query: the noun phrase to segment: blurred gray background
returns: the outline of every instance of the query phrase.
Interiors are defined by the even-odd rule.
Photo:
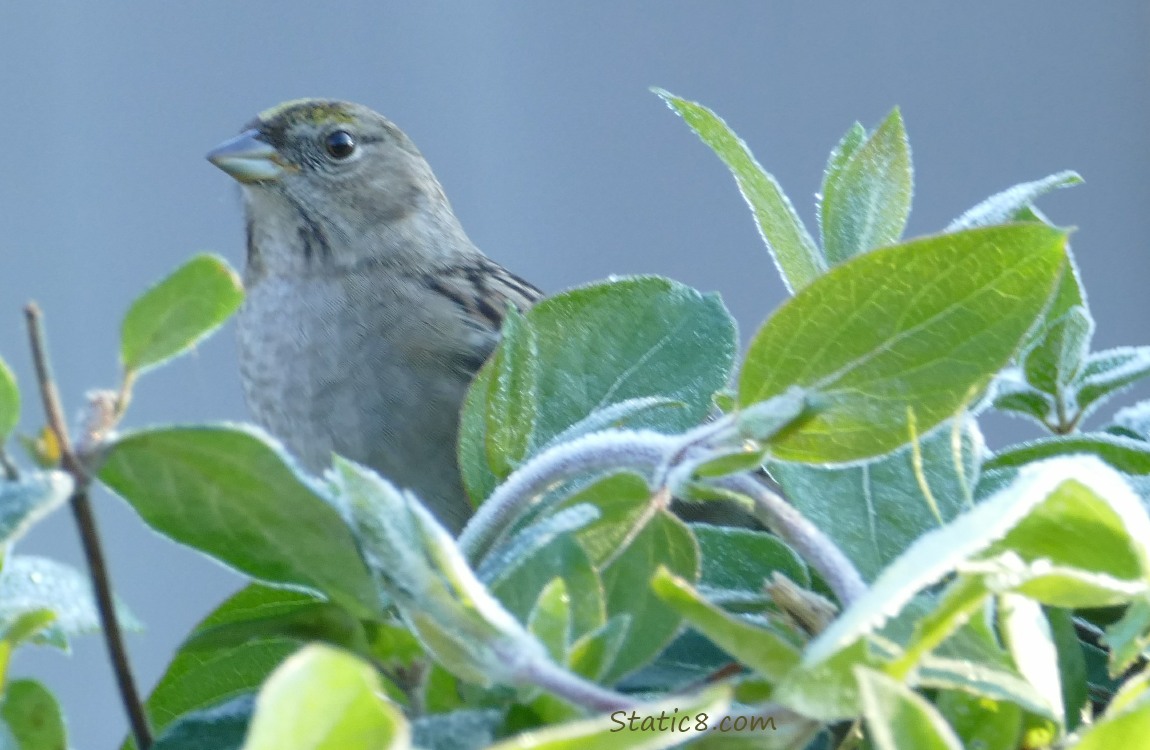
[[[782,297],[782,288],[732,181],[720,163],[648,89],[653,84],[708,104],[728,120],[782,184],[813,231],[813,199],[828,150],[855,118],[872,127],[896,104],[902,106],[914,151],[917,194],[908,234],[930,233],[991,192],[1065,168],[1079,169],[1088,184],[1045,198],[1040,205],[1057,221],[1082,227],[1073,239],[1099,326],[1095,346],[1150,343],[1147,331],[1150,206],[1150,6],[1145,1],[956,3],[939,1],[804,3],[765,2],[354,2],[72,2],[0,3],[0,351],[29,390],[32,380],[19,307],[30,298],[44,306],[61,389],[73,414],[87,388],[114,386],[120,315],[134,296],[197,250],[212,250],[242,264],[238,190],[202,156],[260,110],[287,98],[321,96],[359,100],[389,115],[414,138],[437,171],[466,227],[480,248],[550,292],[612,274],[654,272],[723,294],[747,337]],[[121,501],[102,493],[97,509],[118,591],[148,628],[128,639],[140,683],[149,690],[191,625],[242,582],[213,562],[151,534]],[[230,327],[184,359],[142,378],[126,424],[245,418]],[[20,652],[12,671],[41,679],[61,696],[77,749],[112,749],[126,729],[100,639],[81,638],[70,658],[49,651]],[[20,550],[82,564],[70,515],[60,511],[22,542]],[[992,442],[1034,434],[1019,422],[992,424]],[[42,421],[30,391],[22,428],[31,433]]]

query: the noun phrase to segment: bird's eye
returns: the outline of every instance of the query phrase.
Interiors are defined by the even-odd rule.
[[[344,130],[337,130],[327,135],[324,140],[325,149],[330,156],[336,159],[341,160],[346,159],[352,155],[356,149],[356,143],[354,137],[348,132]]]

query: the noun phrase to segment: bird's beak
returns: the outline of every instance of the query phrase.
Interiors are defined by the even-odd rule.
[[[290,166],[281,153],[271,145],[260,138],[260,133],[255,129],[250,129],[222,143],[207,154],[208,160],[241,183],[257,183],[277,180],[289,170]]]

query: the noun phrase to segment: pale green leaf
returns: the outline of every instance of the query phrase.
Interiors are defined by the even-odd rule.
[[[842,166],[823,186],[820,216],[826,260],[832,266],[875,248],[892,244],[900,238],[909,216],[913,187],[913,177],[909,145],[900,112],[896,107],[863,144],[855,148]]]
[[[411,747],[411,730],[401,711],[383,696],[377,673],[371,665],[343,651],[320,645],[310,645],[291,657],[273,672],[260,690],[243,750],[348,750],[352,748],[367,750],[405,750]]]
[[[24,472],[18,481],[0,481],[0,543],[10,545],[21,537],[36,523],[69,499],[73,491],[74,483],[71,476],[61,471]]]
[[[864,715],[870,738],[876,750],[963,750],[962,742],[936,708],[911,689],[879,672],[860,667],[857,671]]]
[[[788,289],[795,292],[809,283],[826,269],[826,261],[776,180],[760,166],[747,146],[720,117],[704,106],[675,96],[663,90],[654,90],[723,161],[736,179],[740,191],[754,214],[759,231]]]
[[[771,630],[726,612],[708,602],[687,582],[671,574],[665,568],[658,571],[652,581],[652,587],[658,596],[682,615],[691,625],[745,666],[772,680],[780,679],[799,662],[800,654],[799,649]]]
[[[814,462],[850,461],[882,454],[910,441],[911,412],[918,434],[924,434],[972,401],[1021,346],[1027,333],[1045,309],[1066,266],[1065,234],[1042,225],[1026,224],[981,229],[920,240],[864,254],[828,272],[778,309],[758,332],[750,345],[739,381],[739,400],[743,406],[769,399],[797,385],[810,391],[813,414],[772,440],[771,447],[778,459]]]
[[[948,225],[945,231],[950,232],[977,227],[1004,223],[1013,220],[1018,220],[1018,214],[1039,197],[1054,190],[1080,184],[1084,180],[1074,171],[1062,171],[1035,181],[1019,184],[993,195],[967,211]]]
[[[637,704],[630,710],[525,732],[491,746],[486,750],[584,750],[591,747],[597,750],[658,750],[675,747],[684,741],[695,736],[694,729],[697,716],[701,714],[716,718],[724,713],[731,703],[730,687],[714,686],[698,694],[677,696],[663,701]],[[684,728],[677,731],[656,731],[650,721],[643,728],[642,718],[653,717],[656,722],[661,714],[665,717],[664,728],[673,724],[678,728],[682,720],[687,722]],[[632,724],[630,720],[632,713],[639,718]]]
[[[135,300],[124,318],[121,329],[121,362],[126,372],[136,372],[159,364],[185,351],[225,322],[239,307],[243,299],[243,288],[239,277],[223,258],[202,253],[196,256]]]
[[[0,358],[0,447],[15,428],[19,421],[20,413],[20,393],[14,375],[6,363]]]

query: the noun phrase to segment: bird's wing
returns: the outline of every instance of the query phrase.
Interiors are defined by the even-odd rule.
[[[470,380],[498,344],[501,326],[510,303],[521,311],[525,311],[543,297],[543,293],[534,286],[486,257],[480,257],[467,262],[440,269],[434,274],[425,275],[420,281],[431,291],[441,296],[451,303],[468,333],[460,343],[460,350],[454,353],[456,368]]]

